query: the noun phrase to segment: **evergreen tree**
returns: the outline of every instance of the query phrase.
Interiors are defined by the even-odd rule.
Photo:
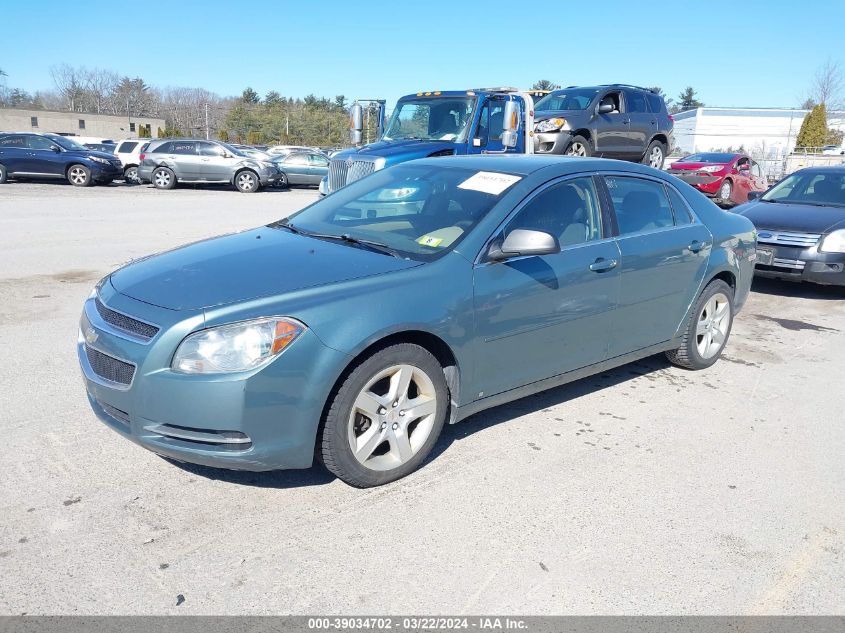
[[[795,149],[798,150],[814,150],[816,151],[827,143],[828,135],[826,109],[825,104],[821,103],[813,108],[804,119],[798,134]]]
[[[700,107],[704,105],[702,102],[697,99],[695,90],[691,86],[687,86],[678,96],[678,107],[682,110],[687,110]]]

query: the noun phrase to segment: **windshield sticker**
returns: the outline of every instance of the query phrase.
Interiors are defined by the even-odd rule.
[[[477,191],[494,195],[498,195],[515,183],[522,179],[521,177],[509,174],[490,172],[478,172],[460,184],[458,188]]]
[[[437,247],[443,242],[443,238],[433,236],[429,235],[424,235],[417,239],[417,243],[424,246],[433,247]]]

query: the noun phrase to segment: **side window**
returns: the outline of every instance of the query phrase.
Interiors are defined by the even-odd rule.
[[[643,94],[638,91],[634,91],[626,90],[625,93],[627,109],[627,112],[632,113],[646,113],[648,110],[644,94]]]
[[[616,92],[612,92],[601,98],[600,105],[609,104],[613,107],[613,111],[608,114],[618,114],[622,112],[621,99],[620,93]]]
[[[30,149],[41,150],[48,150],[55,144],[51,139],[39,136],[30,136],[27,140],[27,144]]]
[[[693,223],[693,218],[686,202],[681,195],[672,186],[667,186],[666,189],[668,193],[674,213],[675,219],[675,223],[680,225]]]
[[[658,182],[635,177],[619,176],[605,176],[604,179],[610,194],[616,214],[620,233],[622,235],[657,229],[674,225],[672,210],[663,185]]]
[[[295,153],[288,156],[285,160],[285,164],[292,165],[308,165],[308,158],[306,154],[299,153]]]
[[[737,162],[736,166],[737,170],[741,170],[746,166],[748,165],[749,161],[750,160],[746,158],[742,158]]]
[[[134,142],[127,141],[122,143],[117,149],[117,153],[130,153],[134,150],[138,143]]]
[[[592,177],[581,177],[557,183],[548,187],[533,198],[506,227],[505,235],[516,229],[526,229],[542,231],[551,234],[558,239],[562,248],[568,246],[598,239],[602,236],[601,221],[601,212]]]
[[[762,177],[762,172],[760,166],[756,162],[752,161],[751,162],[751,172],[753,176],[758,177]]]
[[[326,158],[320,155],[316,154],[310,154],[308,157],[309,163],[313,166],[324,167],[328,166],[329,162]]]
[[[647,96],[649,106],[652,113],[661,113],[664,108],[663,99],[658,95],[650,92]]]
[[[26,137],[18,135],[14,135],[12,136],[7,136],[0,138],[0,146],[15,148],[22,148],[27,147]]]
[[[213,143],[201,142],[197,143],[197,144],[200,155],[210,157],[222,157],[224,153],[223,148]]]
[[[182,155],[196,155],[196,142],[175,141],[171,143],[172,147],[170,151],[172,153]]]

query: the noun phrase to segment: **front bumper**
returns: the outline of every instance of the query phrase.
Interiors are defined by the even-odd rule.
[[[534,133],[534,154],[556,154],[561,155],[565,152],[571,141],[572,136],[570,132],[566,131],[557,131],[559,132]]]
[[[845,253],[827,253],[819,252],[818,245],[808,248],[777,245],[761,242],[758,245],[758,262],[754,270],[755,276],[793,281],[802,281],[825,285],[834,285],[845,286]],[[773,257],[771,264],[760,263],[766,258],[760,256],[759,250],[771,250]]]
[[[92,178],[95,181],[108,181],[116,179],[123,178],[123,172],[122,168],[113,164],[103,164],[92,161],[90,169]]]
[[[147,342],[137,339],[107,322],[92,298],[86,302],[80,324],[78,355],[89,403],[98,418],[124,437],[156,453],[180,461],[230,469],[256,471],[308,467],[312,464],[317,429],[327,396],[348,356],[326,347],[311,330],[307,330],[270,364],[251,372],[200,376],[180,374],[169,370],[175,348],[187,334],[203,327],[206,318],[201,311],[188,313],[159,309],[119,294],[106,281],[98,297],[108,309],[155,325],[161,329]]]
[[[715,197],[718,193],[725,176],[719,176],[703,175],[698,172],[689,173],[682,171],[674,171],[670,170],[669,173],[686,183],[692,186],[705,195],[709,197]]]
[[[262,186],[270,186],[276,183],[280,179],[281,173],[278,169],[275,168],[271,169],[261,169],[259,172],[259,179]]]

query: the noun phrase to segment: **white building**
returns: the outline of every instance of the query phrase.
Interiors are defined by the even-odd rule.
[[[144,134],[155,137],[159,128],[165,129],[165,119],[143,116],[131,117],[88,113],[6,108],[0,108],[0,131],[54,133],[90,137],[99,137],[117,140],[129,137],[134,137]]]
[[[758,161],[771,176],[777,176],[785,158],[795,147],[796,138],[802,123],[809,110],[780,108],[737,108],[701,107],[674,115],[674,133],[677,151],[682,154],[711,151],[738,150],[742,148]],[[830,127],[845,131],[845,111],[828,112],[828,123]]]

